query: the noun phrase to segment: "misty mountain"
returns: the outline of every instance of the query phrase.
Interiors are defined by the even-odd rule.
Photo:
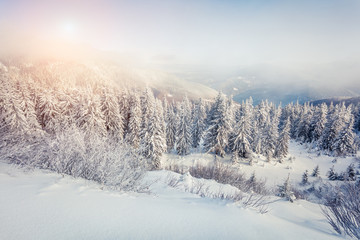
[[[330,65],[315,66],[319,68],[310,68],[303,66],[285,69],[272,65],[257,65],[245,67],[238,66],[234,66],[224,69],[220,69],[213,66],[179,66],[173,69],[168,69],[168,71],[182,78],[203,84],[228,95],[232,95],[235,101],[240,102],[251,96],[256,104],[266,99],[277,104],[281,103],[285,104],[298,101],[301,103],[323,99],[332,98],[348,98],[360,96],[360,85],[356,79],[346,75],[345,72],[343,75],[335,74],[333,69],[339,68],[339,64],[328,64]],[[343,63],[342,68],[350,71],[352,67],[345,68],[346,64]]]
[[[69,60],[39,59],[35,60],[31,60],[23,58],[9,58],[0,60],[0,71],[5,76],[10,74],[14,74],[14,71],[7,71],[11,68],[22,74],[27,74],[30,78],[37,79],[45,79],[49,82],[56,81],[60,87],[62,82],[72,83],[75,88],[79,85],[85,86],[87,82],[99,82],[99,80],[108,84],[116,86],[122,89],[128,89],[135,88],[142,89],[149,86],[153,91],[156,97],[161,98],[166,97],[170,102],[173,98],[176,102],[181,99],[186,95],[193,100],[200,98],[207,99],[213,99],[218,92],[202,84],[185,80],[166,72],[149,69],[134,67],[110,60],[105,57],[99,58],[95,61],[84,61],[83,59]]]
[[[351,104],[356,105],[360,103],[360,97],[354,97],[350,98],[334,98],[322,99],[314,101],[309,102],[314,105],[318,105],[323,103],[327,103],[325,104],[330,105],[332,102],[335,105],[344,102],[346,106],[350,105]]]

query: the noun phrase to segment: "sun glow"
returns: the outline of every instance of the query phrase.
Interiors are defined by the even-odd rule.
[[[61,23],[60,29],[60,33],[62,37],[68,40],[76,40],[76,38],[78,31],[78,26],[75,22],[71,21],[65,21]]]

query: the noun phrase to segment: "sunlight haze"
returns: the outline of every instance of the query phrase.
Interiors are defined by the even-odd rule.
[[[213,1],[0,1],[0,31],[6,35],[1,41],[1,50],[25,48],[34,48],[33,45],[54,48],[49,42],[72,44],[116,53],[120,55],[130,57],[143,66],[173,72],[192,72],[195,68],[197,73],[221,73],[220,79],[232,74],[231,71],[249,68],[255,69],[254,74],[263,72],[262,66],[271,67],[278,81],[333,82],[343,81],[349,83],[359,82],[360,64],[360,49],[358,45],[360,41],[360,2],[355,0],[287,1]],[[25,38],[27,43],[22,43]]]

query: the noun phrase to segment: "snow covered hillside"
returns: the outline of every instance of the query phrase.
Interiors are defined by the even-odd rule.
[[[354,157],[339,158],[323,155],[318,156],[317,152],[306,149],[305,146],[295,141],[290,141],[289,148],[289,154],[286,159],[281,163],[274,161],[268,162],[264,156],[256,155],[253,166],[250,166],[247,160],[234,164],[231,159],[231,155],[227,155],[223,158],[217,158],[218,161],[228,164],[244,173],[249,177],[254,173],[255,173],[257,177],[266,181],[267,187],[274,188],[283,183],[290,173],[290,180],[295,185],[301,182],[303,173],[307,170],[311,173],[318,164],[320,172],[320,177],[323,181],[327,181],[327,173],[333,165],[336,172],[344,172],[350,164],[354,163],[356,165],[357,163]],[[186,156],[180,156],[172,154],[166,154],[163,160],[164,167],[175,165],[188,167],[193,166],[198,164],[203,165],[214,162],[214,154],[198,153],[195,152]],[[310,181],[318,179],[310,177]]]
[[[245,206],[239,202],[235,203],[230,201],[200,196],[189,192],[190,186],[200,181],[213,191],[235,191],[233,187],[217,183],[212,180],[196,179],[187,174],[182,175],[163,170],[148,172],[144,180],[144,184],[152,183],[150,187],[150,193],[127,193],[108,190],[93,182],[61,175],[48,171],[41,170],[27,171],[5,163],[0,163],[0,232],[3,239],[147,239],[339,239],[323,216],[319,205],[303,200],[299,200],[292,203],[277,197],[270,197],[268,206],[269,212],[261,214],[255,209]],[[259,176],[267,178],[270,185],[283,181],[289,171],[294,178],[299,178],[304,169],[316,164],[320,164],[321,175],[325,175],[325,170],[332,164],[328,156],[315,158],[315,154],[307,153],[302,146],[290,143],[290,155],[296,159],[291,163],[273,165],[260,160],[253,166],[239,165],[242,171],[249,173],[255,171]],[[193,154],[177,160],[178,164],[191,164],[196,160],[203,163],[211,161],[210,156]],[[334,163],[339,170],[354,159],[348,158]],[[170,186],[170,179],[175,179],[179,184]],[[162,161],[171,161],[168,154]]]

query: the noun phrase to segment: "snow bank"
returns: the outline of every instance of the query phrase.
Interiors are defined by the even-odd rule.
[[[26,172],[8,164],[0,163],[0,235],[2,239],[28,239],[50,239],[54,240],[59,239],[339,239],[334,233],[323,217],[318,206],[304,201],[299,201],[293,204],[277,199],[270,205],[272,212],[265,214],[259,214],[255,211],[239,207],[236,203],[220,200],[205,198],[184,191],[180,188],[169,187],[165,182],[170,172],[166,171],[150,172],[147,177],[149,182],[155,182],[152,186],[153,194],[133,194],[102,190],[100,185],[87,181],[40,170]],[[188,185],[191,180],[189,176],[185,176],[184,182]]]

